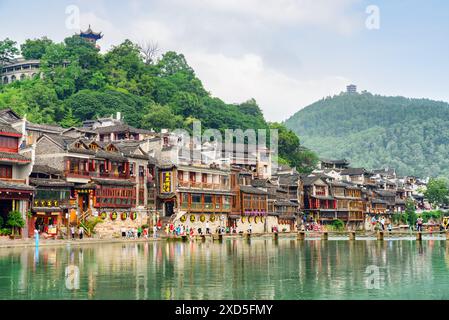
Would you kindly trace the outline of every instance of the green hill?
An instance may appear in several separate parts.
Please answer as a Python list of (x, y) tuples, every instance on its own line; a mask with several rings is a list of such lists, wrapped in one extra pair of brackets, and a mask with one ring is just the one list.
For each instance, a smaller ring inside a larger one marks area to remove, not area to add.
[(229, 104), (210, 94), (182, 54), (170, 51), (157, 58), (148, 59), (141, 47), (129, 40), (111, 48), (108, 52), (102, 54), (95, 45), (75, 35), (67, 38), (61, 43), (56, 43), (45, 37), (33, 40), (29, 39), (18, 48), (15, 41), (8, 39), (0, 41), (0, 67), (9, 63), (20, 53), (27, 59), (39, 59), (42, 75), (31, 79), (4, 84), (0, 80), (0, 109), (11, 108), (30, 121), (37, 123), (58, 124), (64, 127), (79, 126), (84, 120), (110, 115), (120, 111), (128, 124), (139, 128), (159, 130), (164, 129), (182, 129), (191, 130), (193, 121), (201, 120), (203, 130), (210, 128), (217, 129), (223, 132), (227, 129), (265, 129), (274, 128), (279, 130), (279, 161), (298, 167), (299, 171), (307, 172), (311, 170), (316, 162), (316, 155), (300, 146), (299, 140), (294, 133), (278, 123), (268, 123), (254, 98), (238, 104)]
[(410, 99), (402, 97), (386, 97), (365, 92), (361, 94), (349, 94), (343, 93), (337, 96), (325, 98), (301, 110), (286, 121), (285, 125), (301, 137), (301, 142), (306, 146), (317, 152), (320, 157), (327, 158), (345, 158), (351, 161), (353, 166), (360, 166), (371, 169), (389, 166), (396, 168), (398, 173), (402, 175), (433, 176), (449, 176), (449, 103), (423, 99)]

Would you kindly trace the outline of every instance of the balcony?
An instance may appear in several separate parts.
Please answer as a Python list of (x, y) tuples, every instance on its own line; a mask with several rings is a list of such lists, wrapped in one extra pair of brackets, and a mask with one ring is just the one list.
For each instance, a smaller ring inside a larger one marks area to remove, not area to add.
[(77, 170), (65, 170), (65, 176), (69, 178), (82, 178), (87, 179), (91, 176), (90, 175), (89, 171)]
[(182, 188), (196, 189), (203, 190), (230, 190), (230, 188), (229, 184), (221, 184), (207, 183), (197, 182), (183, 181), (179, 181), (178, 186)]
[(128, 173), (110, 172), (91, 172), (91, 176), (96, 177), (98, 177), (108, 179), (130, 179), (130, 175)]
[(221, 204), (205, 203), (191, 203), (190, 206), (186, 203), (181, 204), (181, 209), (188, 210), (196, 212), (224, 212), (229, 211), (231, 210), (230, 205), (231, 204), (225, 204), (219, 205)]
[(26, 180), (22, 179), (14, 179), (4, 178), (0, 178), (0, 181), (13, 184), (26, 184)]

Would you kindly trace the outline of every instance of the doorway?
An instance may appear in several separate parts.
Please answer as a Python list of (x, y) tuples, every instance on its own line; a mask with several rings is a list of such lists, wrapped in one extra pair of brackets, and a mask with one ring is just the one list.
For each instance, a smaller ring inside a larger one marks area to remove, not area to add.
[(3, 224), (5, 225), (7, 221), (8, 217), (10, 211), (12, 211), (12, 200), (0, 200), (0, 216), (3, 220)]
[(171, 217), (174, 213), (174, 201), (169, 201), (164, 203), (165, 209), (165, 217)]
[(83, 194), (78, 193), (78, 206), (82, 213), (86, 212), (89, 208), (89, 194), (87, 193), (81, 193)]

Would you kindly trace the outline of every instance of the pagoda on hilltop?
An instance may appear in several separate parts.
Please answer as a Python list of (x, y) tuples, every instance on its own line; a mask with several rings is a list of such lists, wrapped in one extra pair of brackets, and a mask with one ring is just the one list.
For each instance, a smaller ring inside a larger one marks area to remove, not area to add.
[(95, 32), (91, 29), (91, 25), (89, 25), (89, 28), (85, 31), (81, 31), (79, 35), (82, 38), (92, 43), (96, 46), (98, 47), (97, 45), (97, 41), (103, 38), (103, 34), (101, 32), (97, 33)]

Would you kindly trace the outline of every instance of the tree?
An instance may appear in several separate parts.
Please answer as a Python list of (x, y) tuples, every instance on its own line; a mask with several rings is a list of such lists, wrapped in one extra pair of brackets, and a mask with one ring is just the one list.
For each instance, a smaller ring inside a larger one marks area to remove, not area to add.
[(274, 129), (278, 131), (278, 152), (280, 159), (285, 159), (292, 167), (296, 167), (299, 172), (304, 173), (310, 173), (315, 169), (318, 162), (318, 158), (316, 154), (312, 151), (308, 149), (301, 146), (300, 141), (298, 137), (293, 131), (286, 128), (283, 124), (277, 123), (270, 123), (270, 129)]
[(405, 214), (405, 219), (408, 224), (412, 227), (415, 226), (417, 220), (417, 216), (415, 211), (416, 209), (415, 202), (411, 199), (407, 199), (406, 204)]
[(164, 54), (157, 64), (160, 71), (160, 76), (171, 76), (176, 74), (180, 72), (185, 73), (189, 75), (193, 78), (194, 76), (194, 72), (192, 68), (188, 64), (183, 54), (179, 54), (173, 51), (169, 51)]
[(73, 116), (73, 112), (71, 108), (69, 108), (64, 117), (60, 122), (60, 125), (65, 128), (76, 127), (80, 123), (78, 119)]
[(157, 42), (149, 41), (147, 41), (139, 45), (141, 55), (142, 55), (145, 65), (149, 65), (153, 64), (160, 50)]
[(159, 131), (162, 129), (174, 129), (183, 128), (183, 117), (174, 115), (170, 108), (166, 106), (154, 105), (150, 107), (150, 111), (145, 115), (142, 121), (142, 127), (148, 129), (154, 129), (155, 131)]
[(4, 39), (6, 40), (0, 41), (0, 71), (3, 66), (11, 62), (19, 53), (19, 51), (16, 46), (18, 44), (14, 41), (8, 38)]
[(430, 179), (428, 184), (427, 189), (424, 194), (425, 198), (435, 207), (439, 207), (445, 205), (449, 203), (449, 192), (448, 185), (446, 181), (442, 179)]
[(18, 211), (11, 211), (8, 216), (7, 223), (8, 226), (12, 227), (13, 232), (12, 235), (16, 235), (15, 234), (16, 229), (18, 229), (20, 235), (20, 229), (22, 229), (25, 225), (25, 221), (22, 217), (22, 214)]
[(43, 37), (39, 39), (30, 40), (32, 39), (27, 39), (25, 43), (21, 45), (21, 50), (22, 56), (26, 59), (41, 59), (45, 54), (48, 47), (53, 44), (53, 41), (47, 38), (47, 37)]

